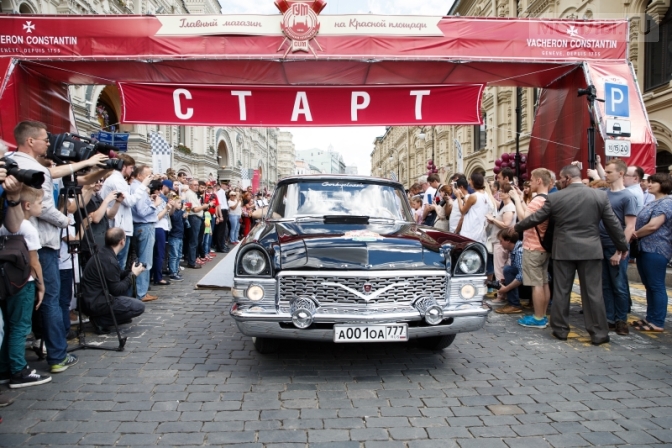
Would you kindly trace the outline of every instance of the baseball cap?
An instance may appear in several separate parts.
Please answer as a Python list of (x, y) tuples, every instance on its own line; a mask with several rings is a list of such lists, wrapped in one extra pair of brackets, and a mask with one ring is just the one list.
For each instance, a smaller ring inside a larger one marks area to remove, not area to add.
[(172, 190), (174, 186), (172, 181), (167, 179), (168, 180), (163, 180), (162, 183), (163, 186), (167, 186), (170, 190)]

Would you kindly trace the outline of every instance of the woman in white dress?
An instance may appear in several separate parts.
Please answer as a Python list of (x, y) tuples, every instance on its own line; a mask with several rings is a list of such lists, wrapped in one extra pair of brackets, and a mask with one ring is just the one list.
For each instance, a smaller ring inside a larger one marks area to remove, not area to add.
[(492, 208), (491, 202), (488, 196), (485, 192), (484, 177), (479, 173), (473, 173), (470, 178), (469, 183), (474, 190), (465, 201), (464, 196), (461, 190), (456, 190), (457, 199), (457, 203), (463, 216), (462, 225), (460, 231), (460, 235), (481, 243), (486, 245), (487, 241), (486, 224), (486, 215), (491, 212)]

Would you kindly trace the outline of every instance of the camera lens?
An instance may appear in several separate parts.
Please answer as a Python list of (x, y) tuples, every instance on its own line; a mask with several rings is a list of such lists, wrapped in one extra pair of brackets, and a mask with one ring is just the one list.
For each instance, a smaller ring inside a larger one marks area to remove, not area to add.
[(5, 162), (5, 167), (7, 174), (15, 177), (19, 181), (33, 188), (41, 189), (44, 182), (44, 173), (36, 170), (30, 170), (20, 169), (17, 162), (14, 159), (2, 158), (1, 160)]

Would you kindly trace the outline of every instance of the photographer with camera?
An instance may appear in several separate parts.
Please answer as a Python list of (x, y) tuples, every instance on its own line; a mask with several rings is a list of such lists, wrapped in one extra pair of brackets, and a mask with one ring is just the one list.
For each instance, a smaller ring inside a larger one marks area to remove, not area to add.
[(107, 230), (105, 237), (105, 245), (98, 253), (101, 267), (104, 267), (102, 273), (98, 272), (97, 264), (95, 259), (90, 260), (85, 267), (81, 281), (83, 297), (82, 304), (82, 311), (88, 316), (97, 333), (107, 333), (106, 327), (114, 325), (101, 280), (104, 279), (110, 297), (113, 314), (118, 324), (128, 323), (132, 318), (142, 315), (145, 309), (145, 303), (127, 296), (134, 280), (146, 270), (142, 263), (135, 263), (130, 270), (122, 270), (117, 261), (118, 254), (123, 250), (127, 240), (124, 229), (115, 227)]
[(105, 179), (100, 179), (93, 184), (83, 188), (83, 201), (85, 204), (84, 216), (88, 217), (89, 221), (89, 226), (92, 232), (95, 247), (89, 247), (89, 242), (87, 238), (82, 239), (80, 252), (82, 256), (81, 260), (82, 266), (86, 266), (87, 262), (95, 252), (96, 247), (99, 249), (105, 246), (105, 233), (110, 227), (110, 221), (114, 219), (119, 209), (124, 197), (119, 191), (111, 191), (107, 196), (102, 197), (100, 193)]
[(20, 193), (23, 184), (13, 176), (9, 175), (5, 165), (5, 161), (0, 160), (0, 192), (3, 196), (2, 200), (7, 202), (7, 206), (3, 211), (3, 216), (0, 217), (1, 221), (10, 232), (17, 233), (24, 218), (23, 210), (17, 205), (20, 205)]
[(67, 343), (62, 311), (59, 302), (60, 285), (59, 256), (62, 229), (68, 228), (69, 219), (55, 207), (53, 180), (54, 176), (73, 175), (81, 169), (98, 165), (106, 160), (106, 156), (98, 155), (76, 163), (50, 169), (43, 166), (38, 160), (48, 153), (50, 138), (44, 123), (33, 121), (22, 121), (14, 128), (14, 135), (18, 149), (11, 156), (11, 160), (17, 163), (20, 169), (33, 171), (43, 175), (43, 180), (40, 186), (44, 193), (42, 214), (36, 218), (31, 218), (31, 221), (38, 231), (42, 248), (38, 250), (39, 260), (42, 267), (45, 285), (50, 285), (46, 290), (43, 302), (40, 308), (43, 322), (44, 338), (47, 350), (47, 361), (51, 368), (51, 373), (58, 373), (77, 363), (77, 357), (67, 353)]

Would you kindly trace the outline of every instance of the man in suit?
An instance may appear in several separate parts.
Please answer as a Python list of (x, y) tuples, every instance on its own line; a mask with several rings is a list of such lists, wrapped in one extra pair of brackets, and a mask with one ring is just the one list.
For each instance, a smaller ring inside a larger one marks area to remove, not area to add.
[(599, 223), (602, 221), (622, 260), (627, 256), (628, 246), (623, 230), (611, 207), (605, 192), (583, 186), (580, 169), (572, 164), (560, 170), (560, 182), (562, 189), (558, 192), (549, 196), (541, 209), (517, 224), (514, 230), (519, 233), (526, 229), (532, 228), (551, 218), (555, 224), (552, 253), (554, 282), (553, 299), (551, 310), (551, 326), (553, 335), (560, 340), (566, 340), (569, 332), (569, 305), (575, 272), (579, 275), (585, 324), (593, 345), (609, 342), (608, 327), (604, 302), (602, 296), (602, 265), (603, 253), (600, 237)]

